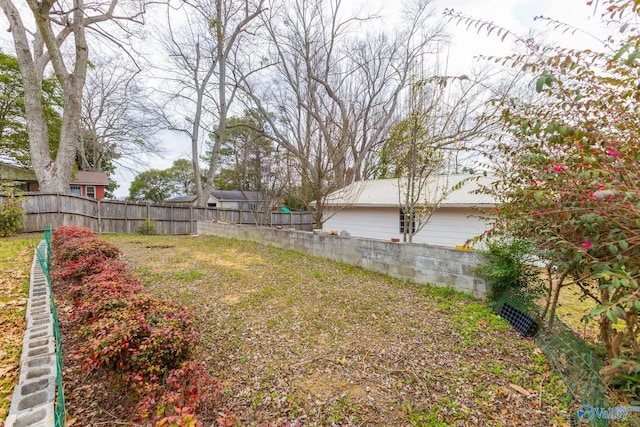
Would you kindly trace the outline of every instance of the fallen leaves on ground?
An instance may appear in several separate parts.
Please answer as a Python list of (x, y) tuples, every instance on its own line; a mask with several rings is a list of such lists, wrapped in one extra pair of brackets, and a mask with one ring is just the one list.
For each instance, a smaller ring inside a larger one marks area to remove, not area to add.
[[(568, 416), (561, 398), (564, 390), (530, 340), (522, 339), (484, 305), (457, 293), (404, 282), (342, 264), (258, 244), (209, 237), (113, 236), (108, 238), (122, 249), (129, 265), (153, 293), (185, 303), (197, 318), (201, 342), (196, 354), (207, 363), (210, 373), (222, 381), (227, 407), (234, 413), (237, 425), (259, 426), (312, 425), (324, 426), (373, 425), (519, 425), (536, 426), (561, 425)], [(81, 426), (100, 425), (125, 419), (126, 415), (117, 413), (117, 403), (126, 397), (104, 388), (99, 379), (75, 369), (70, 356), (65, 377), (69, 413)], [(200, 416), (205, 425), (215, 425), (216, 414), (213, 410), (210, 418)], [(73, 339), (65, 341), (65, 352), (73, 350)]]
[(15, 236), (0, 238), (0, 427), (4, 426), (4, 421), (8, 415), (14, 389), (18, 382), (20, 357), (25, 324), (25, 313), (28, 294), (28, 286), (29, 272), (37, 239), (32, 237)]

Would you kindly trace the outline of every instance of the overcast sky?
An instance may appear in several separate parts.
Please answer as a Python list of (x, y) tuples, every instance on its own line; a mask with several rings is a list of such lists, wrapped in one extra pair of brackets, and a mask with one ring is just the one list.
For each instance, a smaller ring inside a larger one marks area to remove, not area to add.
[[(586, 6), (587, 0), (434, 0), (435, 15), (440, 17), (446, 8), (453, 9), (464, 14), (493, 22), (521, 34), (526, 34), (532, 31), (545, 34), (546, 41), (572, 47), (584, 48), (595, 42), (585, 35), (570, 36), (551, 31), (544, 23), (534, 21), (535, 16), (543, 15), (601, 35), (600, 22), (601, 9), (596, 11), (593, 6)], [(479, 55), (504, 55), (510, 52), (511, 44), (502, 42), (495, 35), (487, 36), (485, 31), (478, 34), (474, 28), (468, 29), (463, 25), (452, 22), (446, 25), (453, 42), (447, 50), (448, 66), (447, 73), (451, 75), (468, 73), (472, 68), (479, 66), (478, 60), (473, 58)], [(169, 167), (176, 158), (190, 158), (189, 143), (184, 135), (166, 133), (162, 139), (165, 150), (165, 156), (146, 159), (139, 164), (148, 164), (148, 168), (163, 169)], [(354, 6), (364, 4), (389, 16), (385, 23), (390, 23), (397, 18), (397, 5), (400, 1), (378, 0), (342, 0), (346, 2), (353, 2)], [(116, 170), (116, 179), (120, 185), (115, 194), (119, 197), (127, 197), (129, 186), (135, 174), (122, 170)], [(0, 44), (2, 50), (8, 52), (14, 51), (7, 37), (1, 37)]]

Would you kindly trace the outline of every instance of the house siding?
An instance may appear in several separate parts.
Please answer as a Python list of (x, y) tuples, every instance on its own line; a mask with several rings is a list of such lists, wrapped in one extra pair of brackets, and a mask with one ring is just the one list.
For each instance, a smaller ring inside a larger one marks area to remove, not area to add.
[(101, 200), (105, 198), (105, 187), (103, 186), (96, 186), (96, 199)]
[[(102, 185), (94, 185), (96, 184), (88, 185), (83, 184), (79, 185), (81, 189), (80, 191), (80, 195), (89, 197), (87, 191), (87, 187), (94, 187), (95, 195), (95, 197), (92, 197), (98, 200), (101, 200), (105, 198), (105, 187)], [(71, 184), (74, 185), (78, 185), (76, 184)]]
[[(335, 211), (329, 211), (325, 216), (324, 229), (330, 231), (335, 230), (339, 231), (346, 230), (351, 236), (388, 240), (395, 238), (402, 240), (404, 236), (400, 232), (399, 207), (388, 208), (378, 207), (351, 207)], [(465, 244), (466, 241), (484, 232), (487, 228), (487, 222), (469, 215), (477, 215), (477, 212), (470, 208), (440, 208), (433, 214), (428, 224), (414, 236), (413, 242), (449, 247)]]
[(237, 210), (239, 209), (238, 202), (236, 201), (222, 201), (218, 200), (217, 203), (217, 208), (222, 209), (226, 209)]

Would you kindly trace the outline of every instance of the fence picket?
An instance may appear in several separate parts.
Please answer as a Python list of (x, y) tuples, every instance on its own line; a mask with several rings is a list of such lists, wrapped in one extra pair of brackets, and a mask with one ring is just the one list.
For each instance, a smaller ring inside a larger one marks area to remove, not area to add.
[[(313, 230), (313, 215), (308, 212), (295, 212), (291, 213), (271, 212), (270, 222), (253, 212), (228, 209), (206, 208), (191, 206), (181, 206), (174, 204), (164, 204), (108, 200), (104, 199), (100, 201), (82, 196), (66, 194), (28, 193), (23, 197), (22, 206), (25, 211), (22, 227), (22, 232), (40, 232), (51, 226), (74, 225), (85, 227), (97, 233), (130, 234), (136, 232), (146, 218), (154, 219), (157, 234), (190, 234), (194, 231), (197, 221), (217, 221), (237, 224), (254, 225), (263, 223), (306, 231)], [(0, 205), (8, 196), (0, 195)]]

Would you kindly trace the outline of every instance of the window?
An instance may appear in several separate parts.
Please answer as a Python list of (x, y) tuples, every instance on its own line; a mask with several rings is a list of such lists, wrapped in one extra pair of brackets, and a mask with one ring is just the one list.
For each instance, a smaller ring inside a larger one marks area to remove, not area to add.
[(72, 193), (70, 194), (81, 195), (81, 186), (77, 185), (71, 185), (70, 191)]
[(86, 196), (88, 197), (95, 198), (96, 196), (95, 186), (87, 186), (86, 189)]
[(407, 225), (406, 223), (409, 219), (409, 215), (405, 215), (404, 209), (400, 209), (400, 233), (404, 234), (405, 232), (405, 228), (407, 234), (414, 234), (416, 230), (415, 217), (415, 212), (412, 219), (411, 217), (411, 230), (406, 229)]

